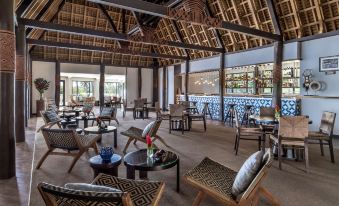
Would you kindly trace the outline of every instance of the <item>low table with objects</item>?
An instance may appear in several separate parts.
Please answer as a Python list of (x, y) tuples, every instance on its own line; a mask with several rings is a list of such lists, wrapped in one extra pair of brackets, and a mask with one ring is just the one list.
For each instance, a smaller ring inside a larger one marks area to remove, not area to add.
[(96, 120), (96, 117), (94, 116), (78, 116), (80, 117), (76, 117), (76, 121), (77, 125), (79, 125), (79, 121), (84, 121), (84, 128), (87, 128), (88, 126), (88, 121), (95, 120)]
[[(135, 171), (139, 169), (139, 178), (142, 179), (146, 179), (148, 175), (147, 176), (148, 171), (159, 171), (168, 169), (177, 166), (177, 172), (176, 176), (177, 186), (177, 192), (179, 192), (180, 188), (180, 169), (179, 158), (175, 153), (168, 151), (165, 152), (162, 157), (162, 161), (160, 162), (155, 161), (153, 158), (147, 157), (147, 149), (142, 149), (137, 151), (128, 153), (124, 158), (124, 163), (127, 169), (127, 178), (130, 179), (135, 179)], [(154, 150), (154, 154), (156, 151), (158, 150)]]
[[(103, 134), (109, 133), (113, 132), (114, 134), (114, 139), (113, 137), (114, 142), (114, 146), (116, 149), (117, 145), (117, 128), (113, 126), (106, 126), (108, 127), (104, 129), (100, 129), (98, 126), (94, 126), (92, 127), (88, 127), (84, 129), (85, 134), (97, 134), (101, 136)], [(101, 142), (101, 138), (100, 136), (100, 140)]]
[(121, 163), (122, 157), (119, 155), (115, 154), (114, 153), (109, 162), (104, 162), (102, 159), (100, 155), (95, 156), (89, 159), (89, 161), (90, 165), (94, 172), (94, 178), (100, 173), (102, 173), (118, 177), (118, 168)]

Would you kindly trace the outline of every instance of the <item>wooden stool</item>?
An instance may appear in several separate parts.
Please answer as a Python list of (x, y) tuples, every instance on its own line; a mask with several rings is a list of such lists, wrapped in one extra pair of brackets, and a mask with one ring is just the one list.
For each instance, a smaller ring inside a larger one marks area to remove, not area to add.
[(207, 117), (209, 115), (211, 120), (213, 120), (212, 115), (209, 108), (209, 103), (208, 102), (204, 102), (204, 105), (202, 113)]
[(229, 125), (233, 127), (234, 120), (235, 116), (235, 108), (236, 104), (228, 104), (229, 109), (228, 110), (227, 115), (226, 113), (225, 124), (228, 120)]
[(245, 105), (245, 108), (243, 116), (241, 123), (241, 125), (246, 125), (247, 127), (251, 125), (250, 124), (251, 119), (249, 118), (252, 114), (251, 110), (253, 106), (251, 105)]

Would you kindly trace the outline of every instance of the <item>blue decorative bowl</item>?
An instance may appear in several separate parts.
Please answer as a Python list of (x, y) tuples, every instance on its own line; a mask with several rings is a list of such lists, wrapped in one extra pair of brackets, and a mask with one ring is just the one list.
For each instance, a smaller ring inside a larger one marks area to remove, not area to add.
[(102, 149), (101, 147), (100, 153), (99, 153), (101, 157), (104, 162), (110, 162), (111, 160), (112, 155), (113, 157), (113, 148), (111, 147), (103, 147)]

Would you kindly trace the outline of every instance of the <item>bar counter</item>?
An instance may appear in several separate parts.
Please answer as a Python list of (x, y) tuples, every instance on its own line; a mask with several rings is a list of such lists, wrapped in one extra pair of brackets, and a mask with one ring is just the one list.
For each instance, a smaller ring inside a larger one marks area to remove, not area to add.
[[(253, 106), (251, 111), (255, 114), (259, 114), (260, 107), (270, 107), (272, 102), (272, 97), (253, 96), (249, 96), (241, 95), (238, 96), (234, 95), (231, 96), (224, 96), (224, 117), (225, 117), (229, 108), (228, 105), (231, 104), (236, 104), (236, 108), (239, 113), (239, 117), (242, 118), (245, 109), (245, 105), (249, 105)], [(213, 119), (219, 119), (220, 109), (220, 96), (190, 95), (187, 96), (189, 101), (197, 102), (197, 106), (200, 113), (201, 112), (205, 103), (208, 102), (209, 104), (209, 108), (212, 114)], [(301, 99), (296, 97), (282, 97), (282, 106), (281, 110), (283, 115), (294, 116), (301, 114)], [(185, 100), (185, 95), (177, 95), (178, 100)]]

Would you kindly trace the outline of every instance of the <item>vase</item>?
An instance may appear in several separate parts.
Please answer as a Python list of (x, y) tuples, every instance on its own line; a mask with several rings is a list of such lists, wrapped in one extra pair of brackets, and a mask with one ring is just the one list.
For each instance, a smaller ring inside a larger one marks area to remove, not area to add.
[(105, 162), (110, 162), (111, 160), (112, 155), (113, 157), (113, 148), (111, 147), (103, 147), (102, 149), (101, 147), (100, 153), (99, 153), (104, 163)]
[(147, 157), (152, 158), (154, 153), (153, 146), (151, 145), (152, 146), (148, 146), (147, 149)]
[(37, 117), (41, 117), (41, 115), (40, 111), (44, 111), (44, 109), (45, 105), (44, 100), (36, 100), (36, 113)]

